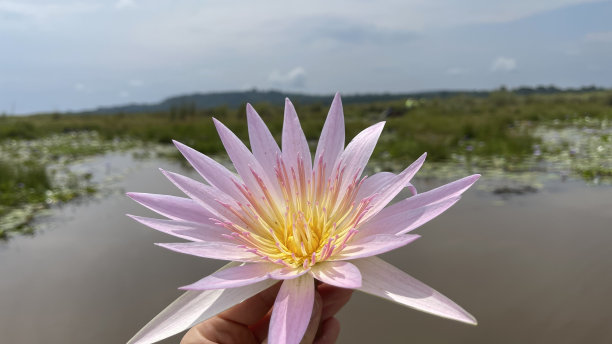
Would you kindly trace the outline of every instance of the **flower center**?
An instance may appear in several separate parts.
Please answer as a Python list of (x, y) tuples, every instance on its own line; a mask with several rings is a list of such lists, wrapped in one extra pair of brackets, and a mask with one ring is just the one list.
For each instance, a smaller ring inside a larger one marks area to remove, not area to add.
[(352, 176), (351, 181), (343, 184), (344, 170), (339, 164), (327, 179), (325, 175), (325, 167), (321, 158), (311, 174), (307, 175), (302, 157), (298, 155), (296, 168), (289, 168), (279, 156), (274, 169), (282, 199), (273, 196), (261, 177), (251, 170), (264, 196), (259, 199), (244, 185), (237, 184), (249, 204), (238, 203), (237, 207), (224, 204), (242, 223), (226, 222), (221, 224), (232, 231), (232, 236), (242, 242), (246, 249), (269, 261), (295, 268), (302, 266), (306, 268), (326, 259), (344, 248), (351, 237), (356, 233), (359, 222), (369, 209), (368, 205), (372, 198), (357, 199), (359, 189), (365, 179), (358, 180), (358, 176)]

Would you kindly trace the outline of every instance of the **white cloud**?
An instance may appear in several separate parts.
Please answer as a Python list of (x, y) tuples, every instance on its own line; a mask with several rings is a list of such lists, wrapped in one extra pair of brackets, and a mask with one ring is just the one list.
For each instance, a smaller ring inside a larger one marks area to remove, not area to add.
[(136, 4), (134, 0), (119, 0), (114, 4), (115, 8), (119, 9), (123, 9), (136, 7)]
[(573, 47), (574, 48), (570, 48), (563, 50), (563, 52), (564, 54), (570, 56), (578, 56), (582, 54), (582, 52), (580, 49)]
[(73, 86), (74, 91), (78, 93), (91, 95), (95, 93), (94, 89), (89, 85), (85, 84), (81, 82), (76, 82)]
[(596, 72), (600, 72), (606, 70), (601, 65), (595, 64), (588, 64), (587, 66), (586, 64), (586, 69), (590, 71)]
[[(473, 0), (468, 2), (451, 0), (386, 0), (384, 7), (377, 2), (343, 0), (331, 1), (315, 0), (307, 2), (290, 2), (273, 0), (264, 2), (211, 1), (202, 6), (164, 6), (164, 26), (157, 21), (150, 21), (137, 26), (131, 33), (133, 39), (163, 57), (180, 51), (179, 57), (201, 49), (202, 43), (206, 41), (207, 52), (230, 50), (234, 53), (247, 53), (252, 55), (254, 51), (263, 51), (269, 47), (289, 44), (291, 40), (302, 39), (309, 44), (320, 43), (323, 32), (337, 41), (361, 40), (379, 42), (383, 39), (403, 39), (430, 29), (447, 28), (480, 23), (507, 22), (524, 18), (535, 14), (590, 1), (586, 0), (525, 0), (507, 1)], [(134, 0), (119, 0), (119, 2), (131, 2)]]
[(597, 32), (589, 33), (585, 35), (584, 40), (588, 42), (597, 42), (608, 43), (612, 43), (612, 31), (607, 31), (609, 32)]
[[(445, 23), (458, 24), (492, 23), (509, 22), (519, 20), (534, 15), (574, 5), (586, 3), (597, 2), (598, 0), (525, 0), (505, 1), (473, 0), (468, 2), (464, 1), (444, 0), (433, 0), (427, 3), (432, 5), (427, 7), (431, 10), (426, 13), (430, 20), (437, 18)], [(432, 9), (437, 9), (437, 13)]]
[(456, 76), (457, 75), (463, 75), (468, 73), (468, 70), (467, 70), (463, 68), (455, 67), (451, 67), (453, 68), (449, 68), (446, 72), (447, 74)]
[(301, 88), (305, 86), (306, 77), (306, 73), (303, 68), (299, 66), (295, 68), (284, 74), (278, 71), (274, 71), (269, 75), (268, 80), (274, 84), (281, 86), (284, 86), (296, 88)]
[(130, 93), (126, 91), (122, 91), (119, 93), (119, 97), (122, 98), (126, 98), (130, 97)]
[(132, 87), (142, 87), (144, 84), (145, 83), (141, 80), (137, 79), (132, 79), (128, 81), (128, 84)]
[(92, 12), (102, 7), (98, 4), (75, 2), (61, 4), (57, 3), (36, 3), (21, 1), (0, 1), (0, 13), (4, 12), (5, 13), (40, 19), (62, 15), (68, 15)]
[[(513, 76), (507, 82), (530, 84), (571, 80), (577, 85), (595, 83), (610, 86), (610, 75), (591, 73), (565, 73), (579, 70), (589, 63), (605, 66), (609, 51), (590, 41), (604, 41), (608, 35), (602, 32), (585, 35), (590, 31), (611, 31), (605, 22), (591, 24), (587, 15), (576, 18), (575, 25), (563, 27), (564, 35), (548, 35), (551, 26), (578, 10), (590, 13), (611, 7), (600, 4), (559, 9), (585, 1), (579, 0), (520, 0), (503, 2), (486, 0), (453, 1), (449, 0), (386, 0), (382, 3), (346, 0), (299, 2), (273, 0), (262, 2), (227, 1), (97, 0), (0, 0), (0, 38), (9, 49), (0, 56), (0, 98), (17, 99), (31, 107), (47, 108), (62, 101), (65, 106), (92, 106), (116, 102), (123, 89), (139, 99), (154, 101), (169, 95), (197, 91), (232, 90), (244, 85), (261, 88), (276, 87), (316, 93), (339, 91), (348, 92), (396, 92), (446, 88), (484, 88), (498, 85), (500, 76)], [(41, 85), (31, 88), (55, 90), (58, 85), (66, 84), (66, 88), (41, 98), (27, 88), (37, 82)], [(506, 22), (555, 9), (542, 17), (527, 18), (523, 21), (499, 25), (481, 23)], [(563, 57), (564, 49), (582, 49), (582, 54), (572, 58)], [(523, 28), (534, 29), (532, 36), (522, 38)], [(490, 35), (503, 32), (504, 39), (493, 40)], [(4, 80), (15, 80), (25, 86), (18, 88)], [(77, 11), (94, 11), (80, 16)], [(76, 81), (86, 84), (76, 88)], [(525, 67), (535, 72), (527, 73)]]
[(509, 72), (515, 70), (517, 67), (517, 63), (515, 59), (507, 57), (497, 57), (493, 62), (491, 66), (491, 70), (495, 72), (496, 71)]

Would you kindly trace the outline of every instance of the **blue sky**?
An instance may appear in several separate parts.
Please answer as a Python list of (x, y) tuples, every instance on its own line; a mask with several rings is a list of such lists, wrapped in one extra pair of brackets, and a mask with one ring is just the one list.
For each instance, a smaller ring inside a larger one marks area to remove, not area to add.
[(23, 113), (74, 110), (134, 102), (155, 102), (169, 96), (186, 93), (257, 88), (313, 93), (400, 92), (440, 89), (490, 89), (505, 85), (510, 87), (554, 84), (563, 87), (596, 85), (612, 88), (612, 1), (550, 0), (522, 0), (508, 1), (486, 0), (388, 0), (382, 1), (338, 0), (299, 2), (278, 1), (112, 0), (0, 0), (0, 113)]

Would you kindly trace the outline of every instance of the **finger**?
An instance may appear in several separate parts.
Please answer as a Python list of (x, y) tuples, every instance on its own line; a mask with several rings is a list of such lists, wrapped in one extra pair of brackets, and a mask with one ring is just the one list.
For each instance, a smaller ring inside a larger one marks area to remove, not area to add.
[(207, 344), (211, 342), (206, 338), (205, 338), (204, 334), (207, 330), (205, 328), (207, 325), (203, 322), (191, 328), (183, 337), (180, 342), (180, 344)]
[(313, 309), (310, 321), (305, 333), (302, 339), (301, 344), (312, 344), (319, 329), (320, 322), (323, 302), (321, 297), (319, 293), (315, 291)]
[(253, 325), (259, 322), (268, 312), (271, 308), (282, 283), (278, 283), (273, 286), (225, 311), (219, 314), (217, 317), (230, 321), (247, 326)]
[(340, 322), (334, 317), (332, 317), (322, 322), (319, 331), (318, 335), (313, 343), (314, 344), (333, 344), (336, 342), (340, 332)]
[(188, 331), (179, 344), (212, 344), (216, 343), (233, 344), (255, 344), (259, 343), (249, 329), (243, 325), (217, 317), (214, 317), (195, 326)]
[(323, 308), (321, 318), (324, 321), (333, 316), (349, 301), (353, 293), (353, 289), (348, 289), (332, 286), (328, 284), (320, 284), (317, 289), (321, 296), (323, 301)]
[(228, 343), (256, 343), (255, 336), (247, 326), (257, 323), (265, 316), (271, 308), (280, 287), (280, 283), (277, 284), (246, 300), (214, 317), (207, 320), (195, 326), (189, 330), (182, 340), (180, 344)]
[(252, 332), (259, 343), (263, 343), (266, 338), (267, 338), (268, 334), (270, 321), (272, 310), (271, 308), (270, 310), (266, 315), (265, 317), (261, 319), (258, 323), (249, 327)]

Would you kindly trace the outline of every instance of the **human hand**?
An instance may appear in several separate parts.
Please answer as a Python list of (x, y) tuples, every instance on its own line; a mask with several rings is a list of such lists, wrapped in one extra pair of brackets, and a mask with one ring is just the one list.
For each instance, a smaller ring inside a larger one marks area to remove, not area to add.
[[(181, 340), (180, 344), (253, 344), (265, 342), (267, 337), (272, 307), (277, 294), (280, 288), (281, 282), (235, 306), (191, 328)], [(324, 283), (317, 285), (311, 319), (301, 343), (306, 344), (334, 344), (340, 332), (340, 323), (334, 316), (349, 300), (354, 290), (339, 288)]]

